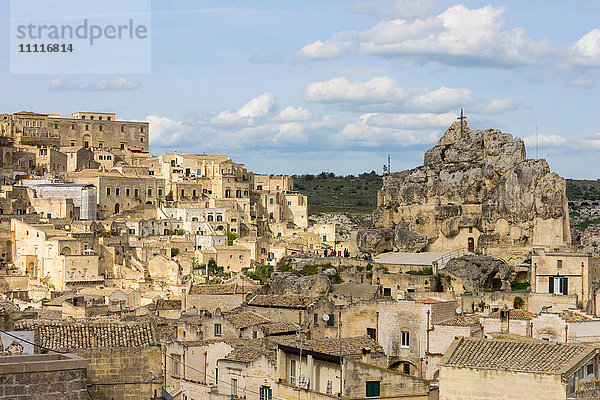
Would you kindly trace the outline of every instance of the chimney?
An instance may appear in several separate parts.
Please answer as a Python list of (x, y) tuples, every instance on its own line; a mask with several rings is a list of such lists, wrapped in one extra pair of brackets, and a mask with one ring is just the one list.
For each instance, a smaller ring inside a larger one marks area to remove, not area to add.
[(504, 309), (500, 310), (500, 314), (501, 332), (503, 334), (508, 334), (509, 332), (510, 316), (510, 311), (505, 305)]
[(370, 364), (371, 360), (371, 348), (367, 347), (364, 347), (362, 350), (362, 362), (365, 363)]

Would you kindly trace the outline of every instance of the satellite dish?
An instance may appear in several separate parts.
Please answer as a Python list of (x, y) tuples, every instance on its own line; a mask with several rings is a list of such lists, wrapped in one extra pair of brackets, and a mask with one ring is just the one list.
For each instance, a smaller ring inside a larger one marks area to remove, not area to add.
[(303, 388), (308, 389), (309, 385), (310, 379), (306, 374), (301, 374), (298, 378), (298, 383), (299, 387)]
[(322, 317), (323, 321), (327, 322), (327, 320), (328, 322), (330, 318), (328, 314), (324, 314)]
[(462, 314), (462, 312), (461, 308), (457, 308), (456, 310), (456, 314), (460, 314), (458, 315)]
[(64, 229), (67, 230), (71, 229), (70, 228), (70, 226), (69, 225), (65, 225)]

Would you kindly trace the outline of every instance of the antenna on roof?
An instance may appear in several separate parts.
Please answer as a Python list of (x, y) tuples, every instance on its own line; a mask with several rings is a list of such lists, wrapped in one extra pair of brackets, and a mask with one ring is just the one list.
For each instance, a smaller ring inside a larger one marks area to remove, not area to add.
[(536, 126), (536, 159), (539, 159), (539, 128), (540, 127)]

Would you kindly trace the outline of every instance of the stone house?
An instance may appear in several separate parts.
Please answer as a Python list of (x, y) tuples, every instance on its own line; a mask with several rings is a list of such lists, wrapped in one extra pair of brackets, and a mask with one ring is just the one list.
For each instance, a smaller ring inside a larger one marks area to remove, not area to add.
[(214, 260), (219, 267), (223, 267), (225, 272), (233, 272), (237, 273), (241, 272), (242, 268), (249, 268), (251, 264), (250, 250), (245, 247), (233, 245), (234, 246), (215, 245), (208, 249), (199, 251), (200, 257), (200, 263), (208, 264), (211, 259)]
[(187, 294), (182, 295), (183, 308), (187, 314), (198, 314), (203, 310), (207, 310), (213, 312), (218, 308), (224, 312), (230, 311), (235, 308), (240, 306), (246, 299), (258, 286), (254, 285), (220, 284), (203, 284), (201, 285), (192, 285)]
[(405, 372), (415, 376), (431, 379), (435, 373), (434, 369), (427, 368), (428, 358), (436, 356), (431, 348), (432, 339), (431, 334), (435, 325), (457, 317), (456, 310), (459, 304), (455, 301), (446, 301), (430, 298), (422, 300), (403, 300), (377, 299), (368, 301), (364, 300), (350, 305), (342, 310), (342, 337), (348, 337), (367, 334), (381, 345), (388, 357), (388, 363), (387, 367)]
[(164, 198), (165, 194), (165, 183), (163, 179), (153, 177), (149, 175), (141, 175), (137, 173), (124, 173), (114, 170), (109, 172), (93, 170), (84, 170), (70, 173), (68, 177), (75, 183), (93, 184), (97, 189), (97, 198), (96, 200), (99, 219), (103, 219), (123, 211), (145, 204), (156, 204)]
[(536, 314), (518, 309), (503, 309), (481, 317), (481, 323), (483, 327), (484, 334), (488, 334), (497, 332), (508, 333), (528, 337), (532, 337), (532, 321)]
[(573, 310), (569, 310), (558, 313), (550, 312), (543, 312), (535, 316), (531, 320), (531, 337), (557, 342), (580, 343), (590, 343), (600, 341), (600, 319), (586, 315), (580, 312)]
[(532, 293), (547, 294), (557, 297), (564, 296), (576, 294), (579, 308), (585, 309), (595, 312), (595, 302), (592, 293), (592, 282), (600, 280), (600, 258), (594, 257), (590, 254), (559, 251), (546, 251), (542, 249), (536, 249), (532, 256)]
[(104, 166), (99, 161), (95, 161), (96, 156), (91, 150), (82, 146), (68, 146), (66, 147), (61, 147), (59, 151), (67, 156), (67, 171), (70, 172), (81, 171), (79, 170), (90, 169), (97, 170), (100, 166)]
[(461, 337), (454, 341), (440, 362), (439, 393), (439, 400), (518, 400), (543, 399), (547, 400), (570, 399), (575, 397), (579, 384), (582, 380), (589, 379), (590, 375), (597, 376), (599, 364), (597, 348), (576, 344), (560, 344), (533, 339), (525, 340), (489, 339)]
[(324, 339), (300, 341), (296, 340), (280, 342), (277, 347), (277, 373), (278, 381), (275, 387), (274, 396), (291, 400), (297, 398), (299, 389), (307, 398), (320, 399), (328, 399), (336, 396), (352, 399), (371, 397), (378, 397), (428, 400), (429, 384), (427, 380), (386, 369), (387, 360), (382, 347), (370, 338), (365, 336), (338, 339)]

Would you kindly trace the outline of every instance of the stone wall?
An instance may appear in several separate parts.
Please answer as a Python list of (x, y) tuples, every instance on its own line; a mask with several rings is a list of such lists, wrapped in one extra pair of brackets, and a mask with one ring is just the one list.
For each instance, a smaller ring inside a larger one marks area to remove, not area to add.
[(46, 354), (42, 355), (27, 355), (0, 357), (0, 398), (7, 400), (22, 400), (29, 399), (34, 400), (51, 399), (72, 400), (89, 399), (86, 387), (86, 371), (87, 361), (73, 355), (53, 354)]
[(72, 352), (89, 360), (88, 377), (89, 390), (94, 400), (106, 400), (119, 399), (126, 400), (149, 399), (156, 389), (160, 392), (162, 380), (162, 354), (159, 346), (143, 347), (99, 348), (79, 349)]
[(507, 371), (448, 367), (443, 366), (440, 370), (440, 383), (439, 400), (529, 400), (533, 399), (556, 400), (564, 400), (566, 396), (566, 385), (561, 382), (560, 375), (525, 373)]
[(587, 400), (591, 400), (600, 398), (600, 381), (596, 380), (581, 382), (579, 384), (579, 390), (575, 394), (575, 398), (583, 400), (583, 399)]

